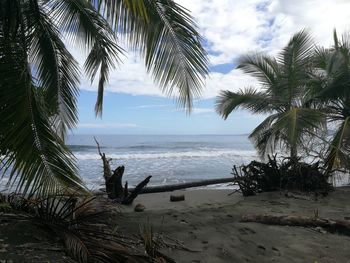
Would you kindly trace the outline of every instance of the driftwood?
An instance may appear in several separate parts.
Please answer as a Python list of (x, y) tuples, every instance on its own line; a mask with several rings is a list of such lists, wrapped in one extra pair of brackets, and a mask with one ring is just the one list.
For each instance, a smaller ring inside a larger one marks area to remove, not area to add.
[(234, 182), (234, 178), (219, 178), (217, 179), (211, 179), (192, 182), (187, 183), (183, 183), (167, 185), (159, 186), (147, 187), (143, 188), (140, 194), (155, 193), (167, 192), (171, 192), (176, 190), (180, 190), (190, 188), (205, 186), (217, 184), (231, 183)]
[[(152, 176), (148, 176), (145, 180), (139, 183), (133, 190), (129, 192), (129, 194), (125, 196), (123, 201), (121, 202), (124, 204), (131, 204), (133, 200), (137, 197), (138, 194), (142, 193), (142, 192), (144, 188), (149, 182)], [(128, 192), (127, 189), (127, 182), (126, 185), (126, 192)]]
[[(96, 138), (94, 138), (97, 145), (98, 152), (101, 157), (103, 164), (103, 175), (105, 180), (106, 192), (109, 198), (114, 199), (123, 204), (131, 204), (136, 197), (140, 194), (170, 192), (177, 190), (211, 185), (218, 184), (231, 183), (235, 181), (234, 177), (229, 178), (225, 178), (211, 179), (192, 182), (150, 187), (146, 187), (150, 180), (152, 176), (148, 176), (146, 179), (141, 182), (134, 188), (128, 189), (128, 183), (126, 182), (123, 188), (122, 179), (124, 172), (125, 168), (124, 166), (120, 166), (112, 172), (110, 165), (111, 159), (107, 158), (105, 154), (101, 152), (100, 146)], [(97, 192), (94, 194), (98, 195), (103, 194), (103, 192)]]
[[(145, 194), (154, 193), (169, 192), (190, 188), (205, 186), (217, 184), (232, 183), (235, 179), (231, 177), (232, 178), (222, 178), (214, 179), (202, 180), (193, 182), (185, 183), (173, 184), (169, 185), (157, 186), (146, 187), (139, 191), (138, 194)], [(103, 194), (103, 192), (96, 192), (93, 194), (99, 195)], [(134, 191), (134, 190), (138, 187), (129, 189), (130, 192)]]
[(97, 145), (99, 155), (100, 155), (103, 162), (103, 166), (104, 170), (103, 174), (105, 181), (106, 191), (109, 198), (117, 201), (122, 204), (128, 205), (132, 203), (133, 201), (143, 189), (149, 182), (152, 176), (149, 176), (144, 180), (137, 185), (134, 189), (130, 190), (128, 188), (128, 183), (126, 182), (123, 188), (122, 182), (122, 178), (125, 170), (125, 166), (120, 166), (116, 168), (113, 172), (110, 166), (111, 159), (108, 159), (105, 154), (101, 152), (100, 146), (95, 137), (94, 139)]
[(285, 215), (279, 215), (257, 214), (248, 214), (250, 215), (245, 215), (241, 217), (241, 222), (253, 222), (271, 225), (291, 226), (310, 227), (320, 227), (332, 233), (337, 233), (346, 235), (350, 236), (350, 221), (346, 220), (339, 220), (327, 219), (316, 217), (295, 216)]
[(177, 202), (186, 200), (185, 199), (185, 195), (171, 195), (170, 197), (170, 201), (173, 202)]
[(239, 186), (240, 190), (244, 196), (250, 196), (258, 193), (279, 190), (288, 190), (306, 192), (312, 192), (317, 194), (326, 195), (332, 188), (328, 181), (330, 174), (323, 171), (322, 167), (319, 166), (319, 163), (309, 164), (302, 162), (299, 160), (291, 160), (290, 158), (286, 158), (282, 161), (278, 161), (275, 154), (274, 156), (268, 156), (268, 161), (266, 162), (253, 161), (246, 165), (239, 167), (234, 166), (231, 173), (235, 179), (234, 182)]

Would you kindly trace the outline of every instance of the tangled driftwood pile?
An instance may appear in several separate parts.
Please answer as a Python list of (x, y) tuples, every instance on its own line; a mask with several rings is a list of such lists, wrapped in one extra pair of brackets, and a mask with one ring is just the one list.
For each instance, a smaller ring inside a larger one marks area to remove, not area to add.
[(234, 181), (239, 187), (241, 192), (245, 196), (255, 195), (256, 193), (279, 190), (294, 190), (306, 192), (318, 192), (322, 194), (327, 194), (331, 190), (331, 186), (328, 181), (329, 181), (330, 173), (325, 172), (319, 165), (319, 163), (309, 164), (296, 160), (286, 159), (283, 161), (277, 161), (276, 155), (272, 157), (268, 156), (268, 160), (266, 163), (257, 161), (253, 161), (247, 165), (244, 165), (238, 168), (235, 165), (232, 170), (232, 173), (234, 177)]

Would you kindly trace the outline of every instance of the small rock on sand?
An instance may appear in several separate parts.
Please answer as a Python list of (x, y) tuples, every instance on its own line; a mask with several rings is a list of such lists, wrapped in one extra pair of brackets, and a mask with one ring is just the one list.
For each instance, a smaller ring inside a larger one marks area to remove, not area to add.
[(139, 203), (139, 204), (136, 205), (134, 209), (135, 212), (141, 212), (145, 210), (145, 206)]
[(185, 196), (183, 195), (172, 195), (170, 196), (170, 200), (171, 202), (175, 202), (184, 201), (185, 200)]

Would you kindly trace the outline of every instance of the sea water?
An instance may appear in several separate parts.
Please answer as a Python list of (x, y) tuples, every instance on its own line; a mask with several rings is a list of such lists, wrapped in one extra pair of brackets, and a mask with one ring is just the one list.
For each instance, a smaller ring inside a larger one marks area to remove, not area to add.
[[(151, 174), (152, 177), (149, 185), (161, 185), (194, 181), (204, 179), (221, 178), (230, 177), (233, 165), (247, 164), (252, 160), (257, 158), (257, 154), (246, 135), (234, 135), (230, 136), (220, 135), (107, 135), (95, 135), (101, 147), (101, 151), (106, 153), (107, 157), (112, 158), (111, 164), (112, 170), (121, 165), (125, 165), (125, 171), (123, 179), (128, 181), (130, 188)], [(102, 162), (97, 150), (96, 144), (92, 135), (76, 135), (68, 137), (67, 144), (77, 159), (77, 163), (80, 175), (91, 189), (99, 189), (103, 183), (103, 169)]]

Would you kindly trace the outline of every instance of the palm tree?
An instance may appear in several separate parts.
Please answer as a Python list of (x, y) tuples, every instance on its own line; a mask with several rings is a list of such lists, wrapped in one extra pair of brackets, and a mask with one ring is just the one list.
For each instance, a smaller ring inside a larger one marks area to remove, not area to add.
[(315, 60), (315, 65), (314, 84), (311, 90), (314, 101), (322, 106), (327, 112), (327, 117), (332, 134), (330, 143), (327, 151), (325, 163), (329, 171), (336, 169), (350, 169), (350, 84), (350, 39), (348, 34), (344, 34), (341, 41), (338, 38), (336, 31), (334, 31), (334, 43), (333, 47), (326, 49), (319, 47), (316, 49)]
[(81, 180), (77, 174), (74, 158), (64, 143), (64, 134), (78, 123), (76, 103), (80, 74), (77, 62), (65, 45), (65, 41), (75, 44), (75, 46), (88, 53), (84, 66), (85, 72), (92, 82), (99, 75), (98, 94), (95, 111), (98, 116), (102, 113), (103, 92), (110, 72), (120, 61), (120, 56), (124, 52), (120, 44), (120, 39), (125, 41), (129, 48), (139, 52), (144, 58), (146, 68), (152, 75), (154, 80), (168, 95), (172, 95), (177, 91), (179, 104), (190, 110), (192, 105), (192, 99), (200, 94), (203, 83), (208, 71), (206, 54), (201, 45), (201, 38), (198, 33), (193, 19), (187, 11), (172, 0), (1, 0), (0, 5), (0, 151), (2, 158), (0, 168), (2, 173), (9, 173), (10, 183), (17, 182), (17, 191), (41, 194), (52, 193), (66, 186), (84, 188)]
[(254, 77), (259, 81), (260, 85), (259, 89), (251, 87), (236, 92), (226, 91), (222, 91), (217, 101), (217, 112), (225, 119), (229, 116), (232, 111), (238, 108), (242, 108), (258, 114), (269, 114), (269, 116), (255, 128), (249, 137), (254, 143), (260, 154), (263, 158), (267, 153), (273, 152), (278, 147), (289, 150), (292, 160), (296, 160), (298, 153), (298, 146), (301, 144), (304, 134), (315, 129), (324, 123), (324, 116), (320, 111), (307, 105), (309, 98), (305, 96), (307, 88), (311, 79), (311, 59), (313, 52), (313, 46), (309, 34), (302, 30), (294, 35), (290, 40), (288, 44), (280, 53), (276, 58), (260, 54), (250, 55), (240, 58), (238, 68), (241, 69), (246, 73)]

